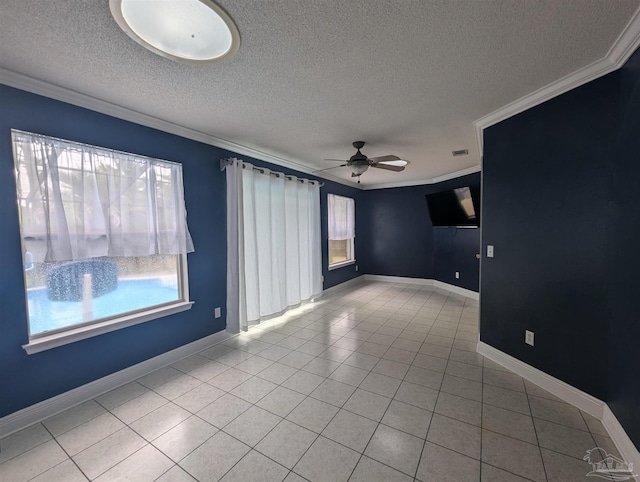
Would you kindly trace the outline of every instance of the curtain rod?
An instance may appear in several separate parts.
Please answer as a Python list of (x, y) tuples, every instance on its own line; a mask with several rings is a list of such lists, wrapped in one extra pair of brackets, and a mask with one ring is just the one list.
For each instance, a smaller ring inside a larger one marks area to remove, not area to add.
[(220, 160), (220, 170), (223, 171), (227, 166), (231, 164), (235, 161), (241, 162), (243, 165), (247, 165), (251, 166), (253, 170), (264, 174), (268, 171), (269, 174), (278, 177), (282, 176), (283, 177), (290, 180), (295, 180), (304, 183), (305, 181), (314, 183), (318, 183), (319, 187), (326, 185), (323, 182), (301, 178), (297, 178), (297, 176), (287, 175), (281, 172), (275, 171), (265, 168), (257, 167), (250, 163), (241, 160), (236, 158), (225, 158)]

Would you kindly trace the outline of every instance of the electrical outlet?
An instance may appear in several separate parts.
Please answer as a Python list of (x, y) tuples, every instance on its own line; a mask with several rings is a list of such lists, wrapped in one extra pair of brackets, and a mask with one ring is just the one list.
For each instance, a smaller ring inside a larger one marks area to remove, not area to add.
[(525, 343), (529, 345), (534, 346), (534, 332), (533, 332), (526, 330), (525, 333)]
[(358, 269), (358, 265), (355, 265), (355, 270), (357, 273)]
[(460, 279), (460, 274), (457, 270), (455, 273), (455, 277), (456, 279)]
[(492, 258), (494, 257), (494, 246), (492, 245), (487, 245), (487, 257)]
[(221, 309), (220, 307), (216, 307), (214, 311), (215, 318), (220, 318), (221, 316)]

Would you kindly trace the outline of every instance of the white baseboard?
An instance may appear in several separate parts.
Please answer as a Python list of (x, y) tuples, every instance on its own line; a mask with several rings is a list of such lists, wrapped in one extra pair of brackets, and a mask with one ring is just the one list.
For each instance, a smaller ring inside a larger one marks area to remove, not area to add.
[(0, 418), (0, 438), (27, 427), (32, 424), (50, 417), (79, 404), (85, 402), (120, 386), (135, 380), (155, 370), (174, 363), (179, 360), (192, 355), (205, 349), (212, 345), (218, 344), (235, 335), (230, 334), (225, 331), (221, 331), (200, 339), (109, 375), (25, 408), (4, 417)]
[(397, 283), (421, 285), (422, 286), (432, 286), (452, 292), (475, 300), (479, 300), (479, 293), (434, 279), (416, 278), (379, 275), (372, 275), (368, 274), (364, 276), (365, 280), (370, 281), (375, 281)]
[(609, 407), (605, 403), (602, 421), (605, 428), (611, 437), (623, 458), (627, 463), (632, 463), (635, 469), (633, 473), (640, 474), (640, 453), (631, 440), (618, 420)]
[(378, 275), (366, 274), (364, 276), (365, 280), (370, 281), (375, 281), (395, 283), (412, 284), (424, 286), (433, 286), (433, 280), (431, 279), (406, 277), (394, 276)]
[(365, 275), (361, 275), (346, 281), (323, 290), (321, 296), (329, 295), (343, 290), (348, 287), (357, 285), (363, 283), (365, 279)]
[(633, 463), (635, 467), (640, 468), (640, 454), (626, 432), (606, 403), (566, 383), (503, 352), (479, 340), (477, 347), (477, 352), (535, 384), (559, 398), (601, 420), (605, 428), (625, 461)]
[(477, 352), (484, 356), (537, 385), (561, 399), (571, 404), (597, 418), (602, 421), (605, 402), (598, 399), (544, 372), (481, 341), (477, 343)]
[(439, 288), (447, 290), (453, 293), (459, 294), (468, 298), (476, 300), (479, 300), (479, 293), (474, 291), (463, 288), (436, 280), (433, 280), (433, 286)]

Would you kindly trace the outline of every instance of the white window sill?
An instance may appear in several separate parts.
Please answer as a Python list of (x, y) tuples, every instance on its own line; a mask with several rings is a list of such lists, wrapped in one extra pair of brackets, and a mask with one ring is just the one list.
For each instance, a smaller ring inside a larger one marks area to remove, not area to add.
[(127, 315), (117, 318), (108, 320), (103, 322), (81, 327), (63, 332), (36, 338), (30, 340), (28, 344), (21, 346), (29, 355), (68, 344), (85, 339), (155, 319), (172, 314), (184, 311), (189, 310), (194, 302), (187, 301), (177, 303)]
[(337, 263), (328, 266), (328, 271), (341, 268), (347, 266), (354, 264), (355, 264), (356, 260), (355, 259)]

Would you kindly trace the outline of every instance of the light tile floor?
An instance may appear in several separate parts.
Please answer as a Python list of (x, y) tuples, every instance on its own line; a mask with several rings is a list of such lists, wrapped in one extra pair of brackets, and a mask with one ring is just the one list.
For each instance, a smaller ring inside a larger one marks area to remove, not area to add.
[(370, 481), (560, 481), (585, 480), (590, 467), (581, 459), (588, 449), (599, 446), (614, 454), (618, 453), (600, 422), (476, 353), (478, 330), (478, 302), (430, 287), (370, 282), (324, 298), (153, 373), (0, 440), (0, 482), (38, 481), (55, 482), (132, 480), (137, 481)]

